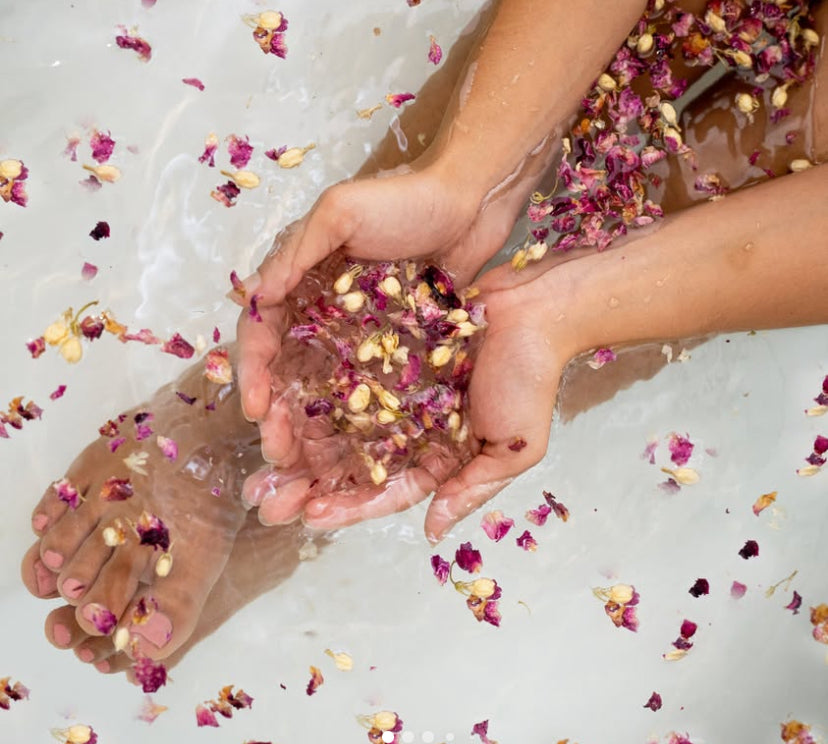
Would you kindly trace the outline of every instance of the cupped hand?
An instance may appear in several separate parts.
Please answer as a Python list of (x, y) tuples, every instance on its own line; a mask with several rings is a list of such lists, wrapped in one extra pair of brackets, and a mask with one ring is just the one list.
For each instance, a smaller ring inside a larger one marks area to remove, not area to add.
[(299, 283), (306, 271), (338, 249), (353, 257), (370, 260), (429, 257), (454, 275), (457, 286), (466, 286), (493, 255), (502, 247), (526, 198), (522, 191), (507, 191), (483, 204), (477, 198), (470, 198), (429, 167), (418, 170), (407, 169), (335, 185), (324, 192), (306, 216), (283, 231), (276, 239), (273, 248), (256, 272), (245, 280), (245, 294), (235, 299), (248, 306), (254, 296), (263, 322), (258, 322), (246, 309), (241, 312), (237, 330), (240, 350), (239, 381), (245, 417), (263, 424), (263, 453), (269, 460), (281, 465), (282, 444), (277, 423), (287, 415), (272, 394), (271, 369), (278, 366), (284, 298)]
[[(474, 442), (472, 459), (461, 467), (457, 459), (438, 452), (410, 466), (382, 485), (339, 488), (316, 498), (290, 498), (273, 488), (261, 503), (269, 521), (289, 521), (301, 513), (306, 525), (322, 529), (333, 529), (404, 510), (435, 493), (426, 513), (425, 533), (433, 543), (443, 538), (452, 526), (493, 497), (515, 477), (541, 460), (546, 452), (558, 385), (564, 365), (569, 361), (568, 345), (549, 319), (552, 308), (544, 305), (544, 299), (530, 275), (518, 275), (507, 265), (487, 273), (479, 283), (489, 325), (470, 380), (468, 417)], [(328, 440), (323, 446), (335, 452), (334, 440)], [(263, 473), (255, 476), (256, 480), (269, 477)]]

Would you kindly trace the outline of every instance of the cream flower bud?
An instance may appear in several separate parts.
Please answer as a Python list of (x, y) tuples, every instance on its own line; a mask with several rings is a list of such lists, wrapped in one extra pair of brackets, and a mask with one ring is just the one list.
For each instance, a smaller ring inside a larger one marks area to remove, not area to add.
[(771, 97), (771, 103), (775, 108), (779, 109), (785, 106), (788, 97), (787, 90), (787, 85), (783, 85), (775, 88)]
[(96, 166), (83, 165), (83, 168), (91, 172), (101, 181), (109, 182), (111, 183), (117, 181), (121, 176), (121, 171), (116, 166), (106, 164), (102, 165)]
[(735, 98), (736, 105), (740, 112), (747, 114), (753, 113), (759, 106), (758, 100), (748, 93), (738, 93)]
[(394, 276), (388, 276), (381, 281), (378, 286), (380, 291), (389, 296), (396, 299), (401, 297), (402, 288), (398, 279)]
[(170, 573), (173, 566), (173, 555), (169, 552), (164, 552), (159, 557), (155, 565), (155, 573), (158, 577), (163, 578), (167, 577)]
[(326, 649), (325, 654), (332, 658), (338, 670), (343, 671), (351, 671), (353, 668), (353, 661), (350, 655), (344, 652), (334, 652), (330, 649)]
[(789, 165), (789, 169), (793, 172), (801, 172), (808, 169), (812, 167), (813, 165), (809, 160), (805, 159), (796, 159), (791, 161)]
[(335, 294), (342, 295), (348, 292), (353, 284), (354, 278), (353, 274), (347, 271), (340, 275), (334, 283), (333, 287)]
[(12, 180), (17, 178), (21, 175), (23, 166), (21, 161), (13, 159), (8, 159), (0, 161), (0, 178), (8, 180)]
[(463, 338), (469, 337), (473, 335), (479, 330), (478, 326), (468, 321), (458, 324), (458, 337)]
[(639, 55), (647, 55), (652, 49), (654, 45), (654, 39), (652, 34), (646, 32), (640, 36), (636, 44), (636, 50)]
[(61, 343), (69, 334), (69, 328), (65, 322), (57, 321), (46, 328), (43, 335), (46, 342), (50, 345), (56, 345)]
[(412, 282), (416, 275), (417, 271), (417, 267), (415, 263), (408, 261), (405, 266), (405, 274), (407, 282)]
[(441, 367), (448, 363), (452, 356), (452, 349), (448, 346), (439, 346), (432, 350), (429, 356), (429, 361), (433, 367)]
[(102, 537), (105, 544), (109, 547), (116, 547), (124, 543), (124, 540), (120, 531), (115, 528), (110, 526), (105, 528), (102, 532)]
[(820, 38), (818, 34), (813, 29), (807, 28), (801, 31), (802, 38), (806, 45), (811, 46), (815, 46), (819, 44)]
[(661, 470), (669, 475), (680, 485), (691, 485), (697, 483), (700, 479), (699, 473), (692, 468), (686, 467), (680, 467), (675, 469), (663, 468)]
[(373, 727), (378, 729), (381, 731), (387, 731), (396, 727), (398, 719), (395, 713), (388, 711), (382, 711), (375, 714), (370, 720)]
[(753, 61), (751, 56), (747, 53), (740, 50), (738, 50), (731, 55), (735, 63), (740, 67), (747, 69), (753, 68)]
[(597, 81), (598, 87), (607, 92), (613, 91), (617, 89), (617, 85), (615, 79), (610, 75), (606, 73), (602, 73), (599, 77)]
[(378, 358), (382, 356), (382, 350), (379, 344), (375, 338), (372, 337), (364, 340), (358, 347), (356, 353), (357, 360), (361, 363), (366, 363), (370, 361), (374, 358)]
[(352, 392), (349, 396), (347, 402), (349, 410), (353, 413), (359, 413), (365, 410), (369, 405), (371, 398), (371, 391), (368, 385), (364, 383), (360, 383)]
[(66, 739), (69, 744), (87, 744), (90, 740), (92, 736), (92, 729), (88, 725), (76, 724), (65, 730)]
[(456, 411), (452, 411), (448, 417), (447, 423), (449, 430), (454, 432), (458, 431), (461, 425), (462, 421), (460, 414)]
[(229, 172), (222, 169), (221, 174), (231, 179), (238, 187), (246, 189), (252, 189), (258, 187), (260, 184), (260, 180), (259, 176), (251, 171), (241, 170), (234, 172)]
[(395, 349), (391, 355), (393, 362), (400, 365), (404, 365), (408, 362), (409, 350), (408, 346), (400, 346)]
[(276, 11), (267, 10), (261, 13), (255, 18), (257, 25), (261, 28), (267, 31), (272, 31), (279, 27), (282, 23), (282, 14)]
[(675, 108), (671, 103), (665, 101), (659, 104), (659, 108), (661, 115), (665, 122), (672, 127), (677, 127), (677, 114)]
[(303, 148), (298, 148), (296, 147), (290, 148), (280, 155), (277, 161), (278, 165), (283, 168), (288, 169), (296, 167), (302, 163), (305, 155), (309, 150), (313, 149), (317, 146), (313, 143)]
[(631, 601), (634, 595), (634, 590), (632, 586), (623, 584), (616, 584), (609, 589), (609, 601), (620, 605), (625, 605)]
[(471, 594), (482, 599), (487, 599), (494, 594), (496, 586), (495, 581), (489, 578), (480, 578), (471, 582), (470, 588)]
[(76, 363), (82, 358), (83, 352), (82, 344), (78, 338), (74, 336), (70, 336), (63, 341), (59, 348), (59, 352), (64, 359), (70, 363)]
[(375, 485), (381, 485), (388, 477), (387, 471), (384, 465), (380, 462), (375, 462), (370, 469), (370, 478)]
[(712, 11), (707, 11), (704, 18), (706, 24), (710, 26), (715, 33), (721, 33), (726, 31), (726, 22), (722, 17)]
[(449, 322), (456, 323), (460, 323), (468, 320), (469, 316), (467, 311), (462, 308), (454, 308), (448, 312), (446, 318)]
[(393, 423), (397, 420), (397, 416), (393, 411), (383, 408), (377, 413), (376, 418), (377, 423), (384, 425), (389, 425)]
[(342, 303), (345, 310), (349, 312), (357, 312), (364, 306), (365, 296), (363, 292), (356, 290), (342, 295)]
[(386, 331), (381, 338), (381, 343), (383, 351), (387, 354), (393, 354), (399, 343), (399, 336), (395, 333), (391, 331)]
[(530, 246), (527, 250), (527, 259), (530, 261), (537, 261), (543, 258), (547, 252), (548, 248), (547, 244), (543, 240)]
[(121, 627), (113, 634), (113, 644), (116, 651), (121, 652), (125, 650), (129, 646), (130, 636), (129, 630), (125, 627)]
[(379, 402), (385, 410), (394, 411), (400, 410), (401, 401), (394, 395), (380, 386), (377, 386), (377, 388), (374, 392)]
[(683, 144), (683, 139), (679, 131), (672, 127), (666, 127), (664, 130), (663, 135), (665, 139), (669, 138), (675, 140), (675, 141), (679, 147)]

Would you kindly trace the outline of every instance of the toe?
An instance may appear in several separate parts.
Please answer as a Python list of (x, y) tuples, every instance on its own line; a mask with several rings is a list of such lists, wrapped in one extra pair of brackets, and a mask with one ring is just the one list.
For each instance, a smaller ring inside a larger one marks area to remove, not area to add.
[(31, 546), (24, 556), (21, 565), (21, 577), (25, 586), (35, 596), (41, 598), (53, 598), (58, 596), (57, 587), (57, 574), (46, 566), (41, 559), (40, 550), (40, 542)]
[(76, 510), (65, 510), (59, 518), (49, 522), (49, 526), (40, 542), (40, 554), (42, 562), (53, 571), (62, 571), (85, 542), (98, 526), (98, 512), (87, 504), (83, 504)]
[(68, 605), (64, 605), (54, 610), (47, 615), (45, 623), (45, 633), (48, 640), (56, 647), (62, 649), (69, 649), (74, 648), (90, 637), (80, 628), (75, 620), (75, 608)]

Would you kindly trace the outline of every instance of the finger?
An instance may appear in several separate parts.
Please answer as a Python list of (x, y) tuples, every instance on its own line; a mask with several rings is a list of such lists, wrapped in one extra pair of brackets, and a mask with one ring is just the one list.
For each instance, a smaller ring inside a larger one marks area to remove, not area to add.
[(389, 478), (387, 482), (379, 486), (368, 484), (310, 499), (305, 506), (304, 515), (304, 522), (309, 526), (322, 529), (335, 529), (347, 526), (369, 519), (375, 519), (403, 511), (422, 501), (435, 490), (438, 484), (433, 475), (423, 467), (416, 467), (407, 469)]
[(244, 505), (248, 508), (259, 507), (267, 495), (272, 491), (293, 481), (300, 477), (308, 475), (306, 468), (298, 466), (291, 469), (280, 470), (266, 465), (248, 476), (243, 483), (241, 497)]
[(425, 521), (426, 536), (432, 544), (439, 542), (455, 524), (479, 508), (510, 483), (512, 479), (541, 460), (546, 450), (548, 434), (538, 436), (539, 432), (535, 432), (534, 445), (526, 444), (521, 449), (516, 449), (516, 443), (529, 442), (533, 440), (518, 436), (496, 443), (486, 443), (481, 452), (438, 490), (429, 506)]
[(261, 322), (251, 316), (247, 309), (242, 311), (237, 324), (238, 352), (238, 377), (243, 413), (248, 420), (257, 421), (264, 418), (270, 406), (271, 400), (271, 376), (269, 366), (280, 353), (282, 336), (287, 324), (287, 309), (282, 306), (260, 309)]
[(281, 396), (273, 400), (264, 418), (260, 420), (259, 426), (262, 440), (261, 448), (263, 457), (266, 461), (280, 468), (291, 468), (299, 461), (301, 454), (301, 441), (295, 436), (293, 418), (295, 414), (287, 399)]

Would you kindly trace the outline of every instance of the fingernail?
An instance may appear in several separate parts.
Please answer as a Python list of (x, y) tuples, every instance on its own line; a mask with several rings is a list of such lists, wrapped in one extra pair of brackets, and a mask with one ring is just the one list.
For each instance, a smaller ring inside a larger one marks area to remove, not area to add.
[(39, 595), (44, 596), (53, 593), (57, 587), (57, 576), (51, 571), (46, 568), (40, 560), (34, 561), (34, 568), (38, 593)]
[(85, 588), (85, 584), (73, 578), (68, 578), (63, 582), (62, 589), (63, 595), (69, 599), (76, 599), (81, 596)]
[(155, 611), (144, 624), (131, 624), (131, 631), (147, 640), (157, 648), (162, 648), (170, 641), (172, 633), (172, 622), (166, 615), (160, 612)]
[(250, 296), (255, 293), (261, 284), (261, 277), (257, 271), (250, 275), (241, 281), (244, 288), (244, 292), (243, 296), (238, 290), (234, 289), (227, 293), (226, 297), (238, 305), (244, 307), (248, 304)]
[(43, 553), (42, 559), (43, 563), (50, 568), (55, 570), (60, 568), (64, 561), (63, 555), (51, 550), (48, 550)]
[(104, 673), (108, 673), (111, 667), (109, 662), (106, 660), (102, 660), (95, 663), (94, 666), (99, 672)]
[(56, 645), (63, 647), (68, 647), (71, 642), (71, 634), (67, 626), (58, 623), (53, 626), (52, 633), (53, 639)]
[(35, 532), (39, 532), (43, 530), (46, 526), (48, 522), (48, 516), (42, 513), (38, 513), (32, 517), (32, 526)]
[(80, 660), (86, 663), (90, 663), (94, 658), (94, 654), (92, 650), (88, 648), (83, 648), (77, 651), (77, 655)]

